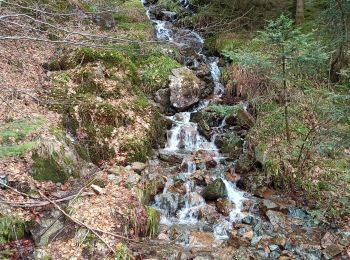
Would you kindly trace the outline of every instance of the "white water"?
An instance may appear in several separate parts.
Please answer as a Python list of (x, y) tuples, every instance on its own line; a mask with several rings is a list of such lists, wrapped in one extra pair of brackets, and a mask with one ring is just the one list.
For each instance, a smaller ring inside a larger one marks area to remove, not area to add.
[[(216, 239), (221, 240), (228, 238), (228, 232), (232, 226), (232, 222), (239, 220), (243, 217), (241, 210), (244, 199), (244, 193), (236, 188), (235, 184), (225, 179), (222, 169), (221, 162), (223, 158), (220, 154), (218, 149), (215, 145), (215, 141), (216, 133), (221, 131), (225, 125), (225, 119), (214, 131), (214, 136), (211, 141), (207, 141), (204, 137), (199, 134), (197, 124), (190, 121), (191, 113), (200, 111), (209, 105), (210, 100), (202, 100), (189, 112), (182, 112), (168, 118), (173, 121), (173, 126), (168, 132), (168, 137), (165, 149), (171, 152), (184, 152), (189, 155), (182, 161), (182, 166), (186, 166), (187, 171), (182, 173), (186, 179), (184, 185), (186, 189), (186, 194), (180, 197), (173, 197), (169, 189), (175, 182), (169, 177), (162, 194), (156, 195), (154, 207), (160, 210), (162, 214), (161, 219), (161, 224), (170, 226), (175, 224), (188, 225), (194, 226), (203, 224), (198, 218), (199, 209), (206, 205), (205, 201), (198, 193), (194, 192), (195, 189), (193, 181), (189, 179), (190, 175), (197, 170), (197, 165), (193, 160), (191, 155), (200, 150), (205, 150), (211, 154), (218, 164), (217, 168), (218, 172), (217, 178), (221, 178), (224, 182), (227, 193), (227, 199), (235, 204), (235, 208), (230, 212), (229, 217), (224, 217), (213, 227), (214, 231), (213, 233)], [(188, 39), (187, 36), (192, 36), (191, 40), (195, 39), (201, 47), (204, 43), (204, 39), (196, 32), (186, 30), (182, 37), (173, 38), (174, 34), (167, 22), (158, 20), (153, 20), (155, 25), (156, 33), (158, 39), (182, 44), (181, 39)], [(201, 52), (203, 48), (199, 48), (198, 58), (210, 66), (212, 79), (214, 86), (214, 98), (220, 98), (224, 91), (224, 87), (220, 82), (220, 70), (218, 66), (218, 58), (208, 58)], [(188, 8), (189, 4), (187, 0), (183, 0), (179, 2), (183, 7)], [(184, 203), (178, 207), (179, 199), (184, 199)], [(148, 16), (150, 17), (149, 8), (145, 7)], [(195, 60), (194, 64), (199, 65), (199, 61)], [(145, 5), (145, 0), (140, 1)], [(174, 207), (177, 207), (175, 211)]]

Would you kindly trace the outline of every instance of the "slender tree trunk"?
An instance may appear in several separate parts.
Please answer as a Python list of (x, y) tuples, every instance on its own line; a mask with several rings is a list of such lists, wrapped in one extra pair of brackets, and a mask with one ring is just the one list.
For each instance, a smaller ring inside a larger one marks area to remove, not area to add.
[(289, 118), (288, 103), (288, 95), (287, 88), (286, 69), (286, 57), (283, 57), (283, 84), (284, 106), (285, 127), (286, 134), (286, 138), (288, 143), (291, 143), (290, 130)]
[(304, 0), (295, 0), (295, 22), (297, 25), (301, 23), (303, 21), (304, 17)]

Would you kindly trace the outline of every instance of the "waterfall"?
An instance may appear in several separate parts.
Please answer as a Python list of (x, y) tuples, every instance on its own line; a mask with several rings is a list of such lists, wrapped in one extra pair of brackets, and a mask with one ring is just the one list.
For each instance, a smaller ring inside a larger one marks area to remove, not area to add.
[[(197, 165), (193, 157), (200, 150), (207, 152), (216, 160), (217, 165), (213, 172), (215, 172), (217, 178), (221, 178), (225, 186), (228, 200), (232, 202), (235, 206), (227, 217), (223, 217), (213, 228), (213, 233), (216, 239), (220, 240), (228, 238), (228, 232), (232, 226), (232, 222), (239, 220), (243, 217), (242, 210), (243, 201), (245, 200), (244, 193), (240, 191), (236, 188), (235, 184), (225, 179), (224, 172), (225, 166), (222, 159), (223, 158), (215, 144), (216, 134), (223, 130), (225, 123), (225, 119), (218, 128), (213, 129), (215, 132), (210, 142), (199, 133), (197, 124), (191, 121), (191, 114), (202, 110), (206, 108), (214, 98), (220, 98), (224, 91), (224, 87), (220, 82), (220, 70), (217, 57), (206, 57), (202, 52), (202, 48), (198, 48), (198, 59), (193, 61), (194, 67), (199, 67), (200, 61), (209, 66), (213, 83), (215, 87), (213, 99), (203, 99), (194, 107), (189, 111), (178, 113), (168, 118), (173, 122), (172, 127), (167, 133), (168, 140), (164, 149), (171, 153), (176, 153), (180, 152), (188, 155), (183, 161), (181, 167), (184, 171), (179, 173), (183, 179), (184, 194), (172, 193), (170, 188), (176, 181), (171, 178), (169, 178), (162, 193), (157, 195), (152, 206), (161, 212), (161, 224), (169, 226), (174, 225), (203, 226), (206, 222), (199, 219), (199, 210), (207, 205), (204, 199), (200, 194), (200, 190), (204, 187), (196, 187), (192, 179), (190, 178), (192, 174), (196, 173)], [(152, 20), (155, 25), (156, 35), (159, 40), (172, 42), (180, 45), (190, 36), (197, 42), (199, 46), (203, 46), (204, 40), (197, 32), (193, 31), (185, 30), (181, 37), (174, 37), (175, 33), (172, 30), (171, 23), (166, 21)], [(189, 4), (187, 0), (183, 0), (179, 2), (184, 8), (189, 8)], [(149, 17), (149, 7), (145, 6), (146, 11)], [(145, 0), (140, 1), (145, 5)]]

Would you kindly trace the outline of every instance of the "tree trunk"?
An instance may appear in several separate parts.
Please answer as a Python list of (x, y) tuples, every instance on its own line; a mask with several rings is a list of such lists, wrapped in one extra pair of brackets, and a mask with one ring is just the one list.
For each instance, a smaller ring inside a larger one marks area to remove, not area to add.
[(295, 0), (295, 22), (297, 25), (301, 23), (303, 21), (304, 17), (304, 0)]
[(286, 57), (283, 57), (282, 65), (283, 73), (283, 84), (284, 108), (285, 125), (286, 137), (287, 141), (290, 145), (291, 142), (290, 127), (289, 121), (288, 100), (288, 98), (287, 82), (286, 75)]

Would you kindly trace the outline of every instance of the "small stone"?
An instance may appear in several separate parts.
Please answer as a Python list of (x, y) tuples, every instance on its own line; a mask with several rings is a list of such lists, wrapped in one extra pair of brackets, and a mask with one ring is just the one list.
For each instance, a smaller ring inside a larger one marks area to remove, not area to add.
[(137, 173), (140, 173), (148, 166), (144, 163), (138, 162), (134, 162), (134, 164), (133, 162), (131, 166), (132, 170), (133, 170)]
[(251, 240), (251, 246), (255, 246), (261, 241), (262, 237), (263, 236), (258, 236), (254, 235)]
[(169, 241), (170, 240), (168, 236), (166, 234), (162, 233), (160, 234), (159, 234), (157, 238), (160, 240), (164, 240)]
[(247, 216), (246, 216), (242, 219), (242, 223), (250, 225), (252, 225), (255, 219), (253, 216), (249, 215)]
[(91, 187), (96, 194), (102, 194), (103, 192), (103, 188), (99, 187), (98, 185), (92, 184)]
[(273, 245), (269, 245), (269, 247), (271, 251), (275, 251), (279, 249), (279, 246), (278, 245), (272, 244)]
[(130, 184), (131, 185), (136, 185), (140, 180), (140, 176), (137, 174), (130, 174), (126, 181), (126, 183)]

